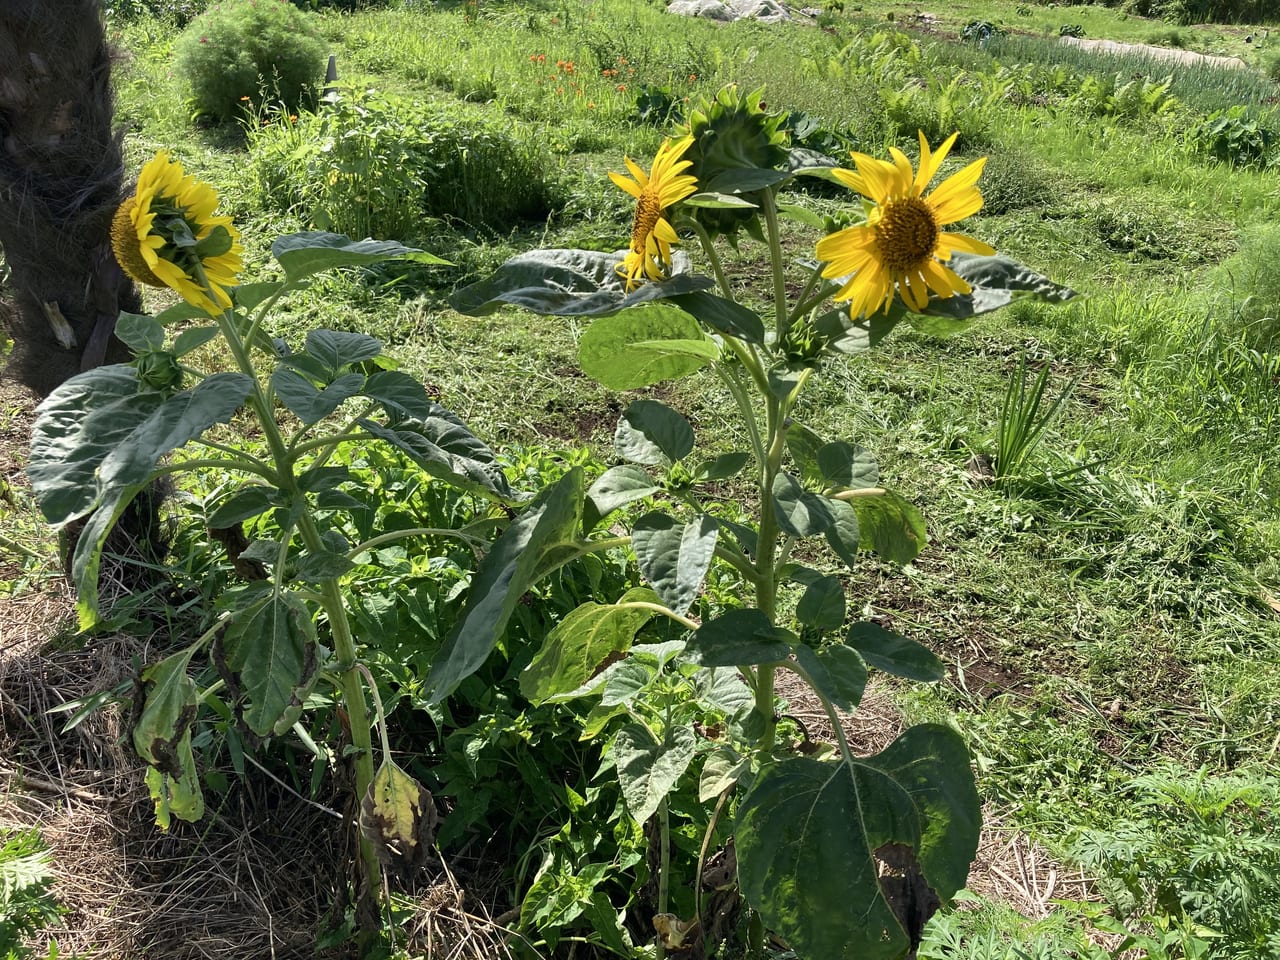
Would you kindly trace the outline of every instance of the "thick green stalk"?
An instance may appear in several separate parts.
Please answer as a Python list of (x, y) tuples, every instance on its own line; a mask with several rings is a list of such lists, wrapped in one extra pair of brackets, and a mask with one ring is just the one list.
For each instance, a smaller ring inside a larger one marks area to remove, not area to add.
[[(767, 409), (767, 431), (770, 443), (761, 470), (759, 493), (761, 516), (758, 538), (756, 565), (757, 580), (756, 587), (757, 606), (773, 624), (776, 615), (777, 578), (775, 556), (778, 544), (779, 530), (774, 510), (772, 492), (774, 481), (781, 469), (782, 456), (785, 445), (785, 425), (781, 401), (769, 394), (766, 399)], [(760, 744), (766, 751), (771, 750), (774, 742), (776, 723), (774, 715), (774, 681), (776, 668), (770, 665), (759, 665), (754, 686), (756, 711), (763, 721), (764, 729)]]
[[(338, 583), (332, 579), (321, 582), (322, 605), (329, 621), (339, 671), (341, 691), (355, 752), (353, 760), (357, 801), (363, 798), (373, 778), (371, 721), (357, 665), (357, 650)], [(304, 502), (294, 471), (295, 462), (288, 451), (248, 351), (236, 328), (232, 312), (228, 310), (215, 319), (239, 369), (252, 381), (248, 401), (258, 420), (276, 468), (280, 490), (293, 501)], [(376, 896), (380, 880), (380, 869), (374, 847), (362, 836), (358, 836), (361, 863), (368, 896)], [(298, 518), (298, 530), (308, 550), (323, 552), (324, 544), (310, 514), (304, 510)], [(216, 300), (202, 269), (197, 264), (196, 273), (210, 298)]]
[(687, 222), (697, 234), (722, 294), (726, 299), (734, 300), (732, 290), (711, 237), (703, 225), (694, 218), (690, 218)]
[[(660, 863), (658, 883), (657, 912), (661, 914), (668, 912), (670, 873), (670, 826), (667, 799), (664, 795), (659, 804), (658, 811), (660, 839)], [(656, 941), (657, 957), (661, 960), (665, 955), (664, 943), (660, 933)]]
[(789, 325), (786, 298), (784, 264), (780, 240), (778, 213), (772, 187), (761, 191), (761, 207), (767, 230), (774, 291), (775, 325), (777, 343), (781, 344), (785, 339)]

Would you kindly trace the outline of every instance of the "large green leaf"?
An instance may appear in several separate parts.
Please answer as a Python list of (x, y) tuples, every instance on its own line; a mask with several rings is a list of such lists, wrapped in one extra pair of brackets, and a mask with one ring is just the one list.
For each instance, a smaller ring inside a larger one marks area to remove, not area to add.
[(687, 419), (670, 407), (659, 401), (644, 399), (633, 401), (619, 420), (615, 432), (615, 448), (620, 456), (635, 463), (658, 466), (679, 461), (692, 452), (694, 441), (693, 430)]
[(227, 422), (248, 394), (252, 382), (244, 375), (232, 373), (214, 374), (192, 388), (166, 398), (152, 392), (139, 395), (136, 371), (125, 365), (101, 367), (65, 381), (40, 405), (34, 426), (28, 474), (40, 507), (50, 521), (60, 526), (96, 508), (112, 490), (146, 484), (161, 457), (200, 435), (215, 423)]
[(838, 578), (833, 576), (821, 576), (809, 583), (797, 606), (796, 615), (798, 621), (802, 626), (822, 632), (834, 630), (842, 626), (846, 613), (846, 599), (844, 586)]
[(653, 610), (628, 608), (627, 604), (638, 602), (658, 603), (658, 598), (652, 590), (643, 587), (630, 590), (615, 604), (584, 603), (569, 614), (548, 633), (540, 650), (520, 677), (521, 693), (535, 703), (578, 689), (589, 681), (612, 655), (623, 653), (630, 647), (637, 631), (657, 613)]
[(828, 543), (836, 554), (850, 567), (854, 567), (861, 542), (861, 534), (856, 511), (847, 501), (828, 500), (828, 508), (833, 518), (833, 523), (824, 533)]
[(950, 900), (965, 884), (970, 866), (976, 853), (981, 825), (981, 807), (972, 772), (969, 754), (962, 737), (950, 727), (937, 724), (921, 724), (909, 728), (880, 754), (868, 758), (865, 762), (890, 776), (908, 795), (921, 820), (921, 844), (916, 850), (917, 861), (930, 886), (943, 902)]
[(286, 504), (286, 496), (276, 488), (260, 484), (252, 484), (220, 501), (216, 509), (206, 517), (206, 526), (215, 530), (228, 528), (272, 509)]
[(678, 271), (688, 261), (677, 256), (675, 275), (666, 281), (642, 284), (629, 294), (616, 270), (627, 251), (611, 253), (565, 249), (532, 250), (512, 258), (502, 265), (492, 278), (473, 284), (454, 293), (448, 300), (457, 312), (472, 316), (488, 315), (505, 304), (515, 305), (543, 315), (600, 317), (646, 302), (706, 289), (713, 285), (712, 279)]
[(533, 585), (535, 573), (545, 553), (573, 541), (581, 519), (584, 481), (582, 469), (576, 466), (553, 484), (543, 489), (497, 540), (473, 576), (467, 602), (455, 626), (442, 645), (422, 691), (430, 703), (437, 703), (449, 695), (463, 680), (481, 666), (496, 645), (512, 613), (526, 591)]
[(847, 645), (856, 650), (868, 664), (889, 674), (920, 682), (935, 682), (942, 679), (945, 673), (944, 665), (933, 652), (923, 645), (893, 633), (870, 621), (853, 624), (846, 640)]
[(421, 382), (407, 373), (395, 370), (382, 370), (368, 376), (361, 394), (382, 403), (389, 416), (395, 420), (408, 419), (429, 419), (438, 407), (430, 398)]
[(840, 490), (847, 489), (863, 489), (877, 486), (879, 479), (878, 465), (872, 453), (857, 445), (843, 441), (836, 441), (824, 445), (817, 451), (816, 464), (824, 487)]
[(659, 598), (677, 615), (684, 615), (696, 600), (713, 557), (719, 529), (713, 517), (702, 515), (691, 523), (683, 524), (660, 512), (652, 512), (636, 520), (632, 533), (632, 543), (642, 575), (651, 583)]
[(655, 813), (660, 803), (672, 790), (688, 768), (695, 754), (696, 740), (693, 730), (687, 726), (675, 725), (668, 728), (662, 742), (657, 742), (648, 729), (637, 723), (630, 723), (619, 732), (610, 749), (610, 755), (615, 760), (620, 784), (628, 811), (637, 822), (644, 823)]
[(294, 370), (282, 365), (277, 367), (272, 373), (271, 384), (280, 400), (300, 421), (309, 426), (329, 415), (346, 400), (361, 393), (365, 384), (365, 374), (353, 373), (339, 377), (322, 389), (318, 388), (306, 377)]
[(165, 334), (163, 325), (151, 316), (134, 314), (122, 311), (118, 316), (115, 329), (115, 336), (128, 346), (136, 355), (161, 350), (164, 344)]
[(294, 283), (310, 275), (333, 268), (348, 266), (369, 266), (389, 259), (406, 259), (429, 264), (448, 264), (448, 262), (426, 252), (391, 241), (362, 240), (354, 241), (343, 235), (319, 231), (308, 231), (280, 237), (273, 242), (271, 250), (273, 256), (281, 265), (289, 282)]
[(482, 441), (473, 435), (462, 421), (444, 407), (431, 403), (432, 416), (397, 422), (392, 428), (369, 420), (358, 421), (360, 426), (370, 434), (391, 444), (409, 456), (430, 475), (465, 490), (505, 500), (512, 499), (512, 492), (493, 451)]
[(231, 675), (225, 677), (231, 687), (243, 694), (242, 717), (248, 728), (261, 737), (284, 734), (298, 720), (306, 697), (316, 678), (317, 664), (316, 637), (311, 615), (302, 599), (290, 591), (275, 591), (261, 604), (233, 617), (218, 641), (216, 661)]
[(1057, 284), (1015, 260), (1000, 255), (984, 256), (956, 252), (946, 266), (971, 285), (971, 293), (943, 299), (931, 297), (922, 315), (908, 315), (908, 320), (917, 330), (936, 335), (947, 335), (969, 329), (971, 318), (1007, 305), (1018, 299), (1029, 299), (1058, 304), (1079, 296), (1070, 288)]
[(915, 559), (928, 542), (924, 519), (918, 508), (892, 491), (881, 495), (857, 497), (850, 501), (857, 515), (862, 550), (871, 550), (890, 563), (906, 564)]
[(92, 626), (97, 616), (97, 580), (101, 550), (109, 532), (130, 501), (147, 486), (161, 457), (203, 434), (213, 424), (228, 421), (250, 391), (252, 381), (242, 374), (222, 373), (208, 377), (193, 388), (165, 398), (151, 392), (138, 395), (136, 373), (128, 366), (108, 366), (74, 377), (59, 387), (40, 407), (33, 435), (29, 473), (39, 504), (50, 521), (61, 525), (95, 511), (80, 534), (72, 560), (72, 575), (78, 591), (78, 609), (83, 629)]
[[(887, 314), (878, 311), (865, 318), (850, 318), (848, 307), (842, 306), (820, 315), (814, 322), (815, 333), (822, 339), (824, 352), (835, 355), (854, 355), (869, 351), (887, 337), (907, 313), (900, 301), (894, 300)], [(838, 287), (833, 285), (827, 289), (833, 294)]]
[(868, 679), (868, 672), (865, 664), (855, 651), (842, 645), (833, 645), (817, 651), (805, 644), (797, 644), (794, 649), (797, 665), (804, 670), (814, 689), (833, 705), (848, 712), (854, 711), (860, 702)]
[[(579, 343), (579, 363), (586, 374), (611, 390), (634, 389), (681, 377), (699, 369), (715, 358), (718, 348), (703, 332), (695, 319), (679, 308), (654, 302), (613, 316), (596, 319), (584, 332)], [(706, 348), (701, 356), (689, 352), (688, 345), (694, 343)]]
[(774, 626), (763, 612), (756, 608), (734, 608), (726, 611), (714, 619), (704, 622), (694, 633), (687, 646), (688, 657), (692, 662), (708, 667), (740, 666), (784, 661), (790, 655), (791, 645), (798, 639), (790, 631)]
[(734, 166), (721, 172), (704, 186), (705, 192), (735, 195), (759, 191), (787, 180), (790, 176), (789, 172), (769, 167)]
[(798, 471), (801, 481), (812, 486), (824, 485), (822, 471), (819, 465), (818, 456), (820, 450), (827, 445), (827, 441), (813, 430), (799, 421), (795, 421), (787, 428), (785, 436), (787, 448)]
[(774, 513), (779, 525), (784, 532), (793, 536), (802, 537), (820, 534), (832, 526), (834, 519), (829, 507), (829, 501), (824, 497), (805, 490), (796, 478), (785, 472), (779, 472), (775, 478), (772, 489)]
[(59, 526), (90, 512), (102, 497), (96, 471), (104, 459), (128, 439), (132, 432), (164, 402), (161, 394), (152, 393), (139, 394), (136, 369), (127, 365), (109, 365), (75, 376), (60, 385), (38, 407), (32, 434), (30, 458), (27, 471), (39, 507), (49, 522)]
[(648, 497), (660, 489), (644, 471), (638, 467), (624, 464), (610, 468), (595, 481), (587, 491), (583, 525), (584, 533), (589, 533), (601, 519), (625, 504)]
[(703, 461), (694, 468), (692, 475), (692, 481), (696, 483), (720, 481), (731, 479), (742, 471), (753, 458), (749, 452), (735, 451), (726, 454), (722, 454), (711, 460)]
[(308, 331), (304, 347), (305, 354), (317, 361), (328, 374), (328, 380), (338, 375), (344, 367), (376, 358), (382, 354), (383, 344), (374, 337), (360, 333), (322, 329)]
[(766, 329), (757, 313), (735, 302), (704, 290), (670, 297), (671, 301), (718, 332), (746, 341), (759, 344), (764, 343)]
[(897, 960), (907, 955), (911, 945), (881, 887), (876, 852), (893, 843), (913, 849), (925, 880), (943, 901), (950, 898), (963, 883), (977, 846), (980, 809), (967, 754), (959, 736), (944, 726), (922, 725), (908, 731), (879, 756), (852, 763), (793, 758), (766, 767), (754, 781), (739, 807), (735, 832), (740, 886), (747, 900), (802, 960)]

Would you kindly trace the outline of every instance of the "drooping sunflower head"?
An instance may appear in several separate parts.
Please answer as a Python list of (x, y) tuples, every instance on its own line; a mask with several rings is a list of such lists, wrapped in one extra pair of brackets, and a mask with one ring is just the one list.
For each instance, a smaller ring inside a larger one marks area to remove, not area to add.
[(957, 137), (955, 133), (934, 152), (920, 132), (920, 164), (916, 172), (903, 152), (891, 147), (892, 162), (852, 153), (857, 172), (837, 168), (835, 177), (872, 203), (865, 223), (836, 231), (817, 242), (817, 258), (826, 262), (822, 277), (844, 281), (834, 299), (850, 301), (850, 315), (855, 318), (883, 309), (886, 313), (896, 294), (910, 309), (919, 312), (926, 307), (930, 294), (942, 299), (971, 292), (969, 284), (946, 266), (955, 251), (986, 255), (996, 252), (988, 244), (943, 228), (978, 212), (983, 202), (976, 185), (987, 158), (976, 160), (942, 182), (928, 197), (923, 193), (938, 172)]
[(235, 285), (242, 266), (242, 245), (230, 217), (214, 215), (219, 200), (212, 186), (184, 173), (181, 163), (172, 160), (164, 150), (142, 167), (134, 194), (123, 201), (115, 213), (111, 228), (112, 247), (123, 270), (139, 283), (174, 289), (188, 302), (214, 315), (232, 306), (227, 289)]
[(698, 191), (697, 180), (686, 172), (691, 162), (681, 158), (693, 142), (687, 137), (674, 143), (667, 139), (660, 147), (648, 173), (628, 157), (624, 159), (631, 177), (610, 171), (609, 177), (618, 186), (636, 199), (629, 251), (618, 268), (619, 275), (626, 278), (628, 291), (637, 286), (642, 279), (659, 280), (668, 275), (671, 264), (671, 246), (678, 242), (678, 234), (666, 218), (667, 208)]
[[(687, 129), (694, 142), (687, 155), (692, 164), (691, 171), (706, 190), (717, 190), (717, 181), (732, 183), (734, 171), (779, 168), (788, 160), (789, 137), (783, 126), (787, 113), (768, 114), (763, 103), (764, 87), (745, 95), (733, 84), (722, 88), (712, 100), (704, 100), (690, 111)], [(739, 229), (746, 229), (749, 234), (761, 240), (762, 236), (757, 211), (747, 208), (704, 208), (696, 209), (695, 216), (712, 237), (723, 235), (733, 241)]]

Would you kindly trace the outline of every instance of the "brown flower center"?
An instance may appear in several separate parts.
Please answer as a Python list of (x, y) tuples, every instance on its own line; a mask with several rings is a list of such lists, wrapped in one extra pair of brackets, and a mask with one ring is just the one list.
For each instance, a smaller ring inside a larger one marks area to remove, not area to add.
[(892, 271), (909, 271), (918, 268), (932, 256), (939, 240), (940, 228), (932, 208), (921, 198), (912, 196), (888, 202), (882, 206), (880, 220), (875, 224), (876, 239), (881, 262)]
[(136, 204), (136, 198), (131, 196), (121, 203), (113, 218), (110, 230), (112, 247), (117, 260), (126, 274), (136, 281), (151, 286), (162, 287), (167, 286), (151, 270), (142, 253), (137, 231), (132, 219), (131, 213)]
[(636, 203), (631, 236), (631, 248), (634, 252), (643, 253), (646, 247), (647, 238), (652, 234), (662, 213), (658, 197), (648, 192), (642, 192)]

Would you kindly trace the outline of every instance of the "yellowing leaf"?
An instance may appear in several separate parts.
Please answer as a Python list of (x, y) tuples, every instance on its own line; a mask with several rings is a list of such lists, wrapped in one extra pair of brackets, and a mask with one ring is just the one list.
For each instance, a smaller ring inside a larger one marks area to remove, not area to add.
[(380, 859), (387, 866), (398, 865), (411, 870), (425, 863), (434, 836), (438, 818), (430, 792), (393, 762), (385, 760), (375, 775), (361, 804), (360, 825), (363, 836), (373, 844)]

